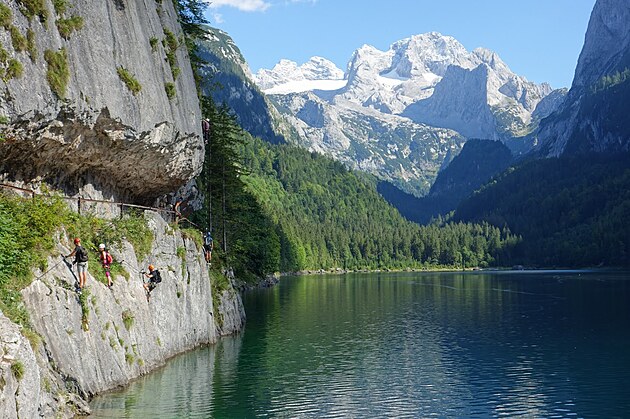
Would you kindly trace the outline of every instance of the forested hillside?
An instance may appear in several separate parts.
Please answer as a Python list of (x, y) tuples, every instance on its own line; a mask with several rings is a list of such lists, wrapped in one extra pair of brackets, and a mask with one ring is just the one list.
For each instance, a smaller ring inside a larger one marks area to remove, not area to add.
[(466, 267), (502, 263), (517, 239), (506, 230), (491, 227), (487, 224), (475, 225), (462, 223), (422, 227), (407, 221), (377, 193), (375, 180), (367, 175), (350, 171), (339, 162), (289, 145), (271, 145), (257, 139), (251, 139), (242, 146), (244, 163), (250, 175), (244, 177), (244, 182), (276, 226), (280, 241), (281, 270), (286, 271), (334, 267), (347, 269), (368, 268), (396, 268), (430, 266), (461, 266), (462, 260)]
[(459, 203), (491, 179), (495, 175), (503, 171), (509, 166), (513, 159), (510, 150), (501, 142), (489, 140), (471, 139), (466, 142), (461, 152), (452, 160), (448, 166), (439, 173), (427, 196), (419, 198), (401, 191), (389, 182), (380, 181), (378, 185), (378, 191), (385, 199), (399, 210), (404, 217), (411, 221), (423, 224), (427, 224), (433, 219), (446, 215), (455, 209)]
[(462, 223), (421, 227), (406, 220), (377, 193), (375, 179), (365, 174), (350, 171), (344, 165), (329, 158), (289, 145), (274, 145), (253, 137), (239, 128), (235, 118), (226, 106), (217, 107), (209, 98), (203, 101), (203, 111), (210, 123), (204, 170), (197, 180), (205, 196), (204, 209), (195, 213), (194, 222), (213, 231), (217, 261), (234, 267), (241, 278), (254, 278), (278, 271), (293, 271), (338, 268), (345, 269), (410, 268), (449, 266), (485, 266), (504, 263), (509, 258), (510, 250), (518, 240), (506, 229), (492, 227), (486, 223), (478, 225)]
[(509, 170), (497, 177), (488, 185), (460, 205), (456, 212), (455, 220), (470, 222), (486, 221), (498, 227), (507, 226), (523, 239), (514, 249), (513, 262), (549, 267), (554, 266), (579, 267), (603, 265), (608, 266), (630, 266), (630, 156), (626, 153), (617, 155), (595, 154), (530, 161)]

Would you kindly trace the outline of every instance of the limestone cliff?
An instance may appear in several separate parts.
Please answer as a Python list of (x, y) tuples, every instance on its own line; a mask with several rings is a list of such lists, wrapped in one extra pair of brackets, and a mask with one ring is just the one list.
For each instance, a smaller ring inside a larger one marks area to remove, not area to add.
[[(170, 357), (203, 344), (215, 343), (219, 336), (239, 331), (243, 327), (245, 314), (239, 294), (230, 287), (213, 298), (213, 289), (205, 261), (195, 241), (174, 230), (155, 213), (148, 212), (144, 215), (156, 237), (151, 252), (144, 260), (137, 260), (133, 247), (127, 242), (110, 250), (116, 261), (121, 261), (130, 275), (128, 280), (118, 275), (111, 290), (88, 275), (87, 294), (83, 306), (73, 289), (75, 278), (70, 268), (57, 257), (51, 257), (48, 262), (50, 271), (21, 292), (29, 314), (34, 329), (43, 339), (35, 353), (17, 330), (17, 326), (0, 316), (0, 327), (5, 357), (0, 364), (0, 376), (7, 383), (0, 392), (0, 412), (3, 417), (27, 417), (60, 415), (65, 416), (88, 411), (86, 400), (95, 394), (121, 385), (160, 366)], [(150, 263), (160, 268), (163, 280), (147, 300), (139, 272)], [(24, 366), (24, 374), (20, 381), (11, 375), (9, 364), (17, 362)], [(62, 254), (69, 254), (68, 239), (61, 233), (57, 251)]]
[(578, 61), (572, 86), (565, 101), (557, 111), (541, 123), (541, 127), (532, 137), (535, 154), (543, 157), (601, 152), (616, 153), (630, 151), (630, 127), (627, 116), (627, 111), (630, 102), (630, 4), (627, 0), (597, 0), (590, 18), (583, 48)]
[(200, 134), (200, 110), (193, 76), (183, 37), (172, 1), (132, 1), (114, 0), (92, 1), (68, 0), (64, 2), (3, 0), (1, 4), (0, 53), (0, 177), (19, 182), (47, 182), (60, 187), (68, 193), (149, 202), (159, 195), (172, 192), (188, 181), (202, 169), (203, 145)]

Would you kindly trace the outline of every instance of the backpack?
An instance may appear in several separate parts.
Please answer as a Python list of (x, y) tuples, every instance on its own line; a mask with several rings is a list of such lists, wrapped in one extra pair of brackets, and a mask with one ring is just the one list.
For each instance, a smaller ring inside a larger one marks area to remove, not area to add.
[(75, 252), (76, 261), (81, 263), (89, 261), (88, 260), (88, 254), (85, 249), (81, 246), (77, 246)]
[(210, 234), (206, 234), (204, 239), (204, 243), (206, 246), (210, 246), (211, 245), (213, 240)]
[(107, 265), (111, 265), (113, 261), (113, 258), (109, 252), (106, 252), (105, 260), (105, 264)]
[(151, 282), (156, 283), (160, 283), (162, 280), (159, 270), (156, 269), (150, 273), (154, 276), (151, 278)]

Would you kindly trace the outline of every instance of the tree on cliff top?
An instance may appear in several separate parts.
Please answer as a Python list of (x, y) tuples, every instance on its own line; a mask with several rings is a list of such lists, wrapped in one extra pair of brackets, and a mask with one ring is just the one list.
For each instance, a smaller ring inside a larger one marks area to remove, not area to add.
[(179, 21), (182, 28), (187, 35), (198, 36), (205, 34), (202, 25), (209, 23), (205, 17), (204, 13), (207, 8), (207, 4), (201, 0), (173, 0), (174, 5), (177, 12)]

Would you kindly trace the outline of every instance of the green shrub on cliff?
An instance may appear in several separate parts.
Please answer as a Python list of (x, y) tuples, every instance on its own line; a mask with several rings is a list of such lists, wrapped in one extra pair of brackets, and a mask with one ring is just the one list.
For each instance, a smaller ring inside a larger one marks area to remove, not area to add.
[(66, 90), (70, 75), (66, 52), (65, 48), (61, 48), (59, 51), (45, 50), (44, 57), (48, 65), (47, 76), (47, 80), (52, 91), (61, 99), (65, 99)]
[(0, 310), (13, 321), (25, 327), (29, 327), (29, 321), (28, 314), (22, 304), (20, 290), (30, 284), (32, 278), (31, 267), (45, 268), (46, 264), (46, 257), (54, 248), (53, 232), (59, 228), (68, 212), (67, 208), (61, 200), (55, 199), (46, 200), (42, 199), (24, 199), (0, 195)]
[(117, 72), (120, 78), (125, 84), (132, 93), (134, 95), (138, 94), (141, 91), (142, 87), (138, 80), (134, 77), (132, 73), (122, 66), (117, 68)]
[(149, 41), (152, 51), (152, 52), (156, 52), (157, 50), (158, 38), (156, 37), (151, 37)]
[(23, 378), (25, 371), (25, 367), (24, 365), (21, 361), (17, 360), (11, 364), (11, 369), (12, 373), (17, 380), (19, 381)]
[(20, 9), (21, 13), (30, 19), (36, 16), (39, 17), (40, 21), (45, 23), (49, 16), (49, 12), (47, 8), (44, 0), (17, 0), (22, 6)]
[[(65, 227), (69, 238), (81, 237), (83, 246), (89, 251), (90, 265), (90, 273), (99, 280), (106, 283), (102, 268), (98, 262), (98, 243), (105, 243), (109, 246), (116, 245), (127, 239), (134, 247), (139, 261), (150, 252), (154, 236), (142, 215), (133, 213), (125, 215), (124, 219), (104, 220), (88, 215), (79, 215), (72, 212), (60, 198), (50, 197), (23, 198), (6, 196), (0, 193), (0, 309), (8, 318), (26, 328), (30, 327), (29, 316), (22, 302), (20, 291), (31, 283), (33, 278), (32, 269), (36, 267), (44, 271), (50, 268), (47, 264), (48, 255), (59, 256), (54, 254), (55, 232)], [(114, 278), (119, 274), (129, 277), (119, 260), (111, 266)], [(85, 308), (89, 310), (86, 299)]]
[(20, 31), (17, 27), (11, 25), (9, 29), (14, 50), (17, 52), (25, 51), (28, 46), (28, 42), (26, 38)]
[(174, 83), (168, 82), (166, 83), (165, 84), (165, 90), (168, 98), (171, 99), (175, 97), (176, 95), (176, 89)]
[(82, 29), (84, 22), (82, 16), (73, 16), (66, 19), (58, 19), (56, 23), (58, 29), (61, 36), (65, 39), (69, 39), (70, 35), (75, 31)]
[(32, 61), (36, 62), (38, 50), (37, 51), (37, 46), (36, 42), (35, 33), (30, 27), (27, 31), (27, 50)]
[(127, 309), (122, 312), (122, 320), (126, 330), (129, 331), (133, 325), (134, 321), (134, 316), (131, 310)]
[(15, 59), (11, 59), (8, 63), (6, 71), (3, 77), (3, 79), (5, 82), (14, 78), (18, 78), (22, 77), (23, 73), (23, 66), (20, 61)]
[(65, 13), (67, 9), (67, 6), (68, 0), (53, 0), (53, 4), (55, 11), (57, 15), (61, 15)]
[(12, 22), (13, 16), (10, 8), (4, 4), (0, 4), (0, 26), (4, 27), (5, 29), (9, 29), (10, 26)]

